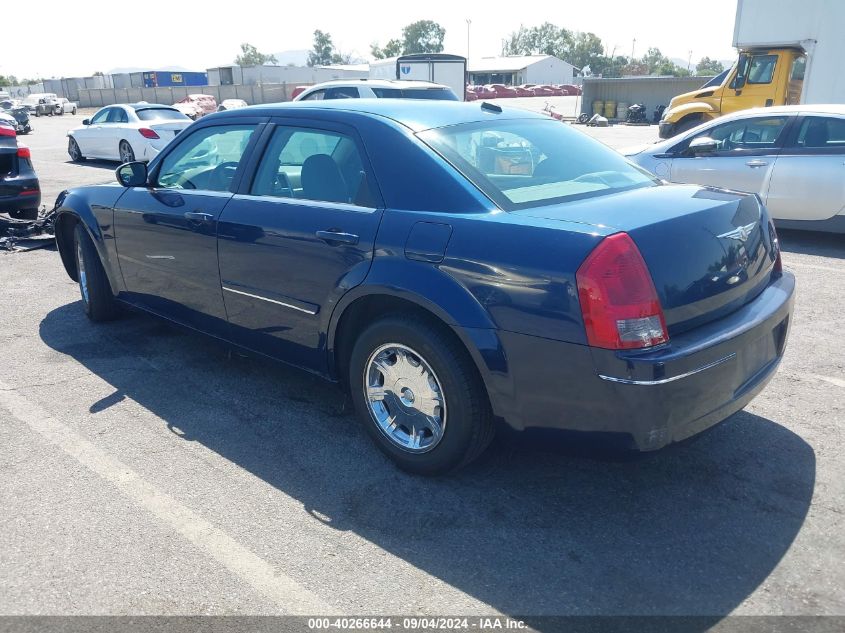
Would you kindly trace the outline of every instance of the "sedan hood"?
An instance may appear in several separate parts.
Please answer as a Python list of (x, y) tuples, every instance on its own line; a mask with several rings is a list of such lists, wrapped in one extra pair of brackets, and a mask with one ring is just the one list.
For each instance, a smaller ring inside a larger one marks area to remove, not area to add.
[(755, 297), (768, 284), (778, 251), (776, 238), (767, 212), (756, 196), (723, 190), (682, 185), (663, 185), (584, 200), (517, 211), (513, 213), (532, 217), (595, 225), (597, 234), (608, 234), (624, 230), (634, 240), (648, 267), (663, 308), (670, 331), (682, 331), (720, 317), (740, 307)]

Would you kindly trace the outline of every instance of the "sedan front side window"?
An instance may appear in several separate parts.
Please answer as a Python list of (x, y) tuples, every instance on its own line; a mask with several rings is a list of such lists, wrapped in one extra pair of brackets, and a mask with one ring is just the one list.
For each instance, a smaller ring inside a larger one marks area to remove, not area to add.
[(228, 191), (237, 168), (255, 129), (254, 124), (205, 127), (194, 132), (163, 159), (157, 180), (157, 185), (162, 188), (175, 189), (197, 189), (209, 191)]

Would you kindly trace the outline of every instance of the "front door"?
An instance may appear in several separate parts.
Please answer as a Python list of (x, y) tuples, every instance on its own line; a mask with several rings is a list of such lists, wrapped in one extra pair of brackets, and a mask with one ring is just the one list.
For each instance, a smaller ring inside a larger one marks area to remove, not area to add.
[[(681, 145), (672, 160), (670, 181), (680, 183), (689, 183), (726, 188), (765, 195), (769, 177), (774, 166), (790, 116), (760, 116), (743, 118), (712, 126), (690, 138)], [(714, 139), (717, 145), (717, 151), (706, 154), (693, 154), (684, 148), (692, 139), (705, 136)]]
[(217, 230), (220, 214), (231, 199), (235, 179), (240, 175), (239, 166), (257, 126), (253, 123), (207, 126), (193, 131), (163, 158), (158, 170), (151, 175), (152, 186), (131, 188), (120, 199), (115, 208), (115, 230), (118, 258), (130, 301), (187, 325), (222, 335), (227, 329), (217, 262)]
[(314, 371), (326, 371), (324, 332), (334, 306), (343, 293), (362, 282), (369, 269), (382, 210), (363, 148), (354, 131), (341, 125), (278, 122), (272, 130), (252, 183), (244, 183), (221, 215), (218, 233), (219, 266), (226, 309), (236, 342)]
[[(779, 63), (786, 63), (786, 57), (781, 58), (778, 54), (757, 53), (744, 58), (744, 64), (740, 64), (732, 82), (724, 91), (721, 104), (721, 114), (728, 114), (739, 110), (776, 105), (781, 105), (780, 96), (784, 94), (785, 87), (778, 85), (779, 77), (784, 75), (777, 67)], [(737, 77), (745, 76), (745, 84), (737, 87)]]

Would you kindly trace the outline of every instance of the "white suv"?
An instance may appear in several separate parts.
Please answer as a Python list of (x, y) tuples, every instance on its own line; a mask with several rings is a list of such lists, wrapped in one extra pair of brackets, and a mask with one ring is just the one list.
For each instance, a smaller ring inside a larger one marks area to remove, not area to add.
[(338, 80), (321, 83), (311, 86), (296, 96), (292, 101), (355, 98), (394, 98), (459, 101), (459, 99), (449, 87), (439, 84), (424, 81), (400, 80), (359, 79), (361, 80)]

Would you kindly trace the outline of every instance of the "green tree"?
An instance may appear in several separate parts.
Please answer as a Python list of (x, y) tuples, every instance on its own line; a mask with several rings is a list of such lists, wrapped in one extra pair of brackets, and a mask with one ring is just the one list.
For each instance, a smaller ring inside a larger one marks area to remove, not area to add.
[(563, 59), (580, 69), (590, 65), (603, 56), (603, 45), (601, 39), (593, 33), (576, 32), (572, 34), (570, 51), (569, 49), (567, 56)]
[(12, 75), (5, 76), (0, 74), (0, 87), (13, 86), (18, 85), (18, 78)]
[(375, 59), (381, 59), (398, 56), (402, 54), (402, 42), (399, 40), (394, 38), (389, 40), (385, 46), (380, 48), (377, 43), (373, 43), (370, 48), (370, 52)]
[(702, 76), (714, 76), (720, 74), (725, 70), (723, 64), (717, 60), (707, 57), (703, 57), (696, 66), (696, 74)]
[(324, 32), (318, 29), (314, 31), (314, 42), (312, 50), (309, 52), (308, 57), (307, 65), (311, 67), (316, 66), (326, 66), (331, 64), (336, 53), (334, 45), (330, 34)]
[(236, 65), (244, 67), (253, 66), (258, 66), (266, 64), (277, 64), (277, 58), (273, 55), (266, 55), (259, 52), (255, 46), (247, 43), (241, 43), (241, 54), (236, 57), (234, 61)]
[(512, 33), (505, 41), (503, 48), (503, 55), (551, 55), (567, 61), (567, 57), (573, 45), (573, 34), (566, 29), (558, 27), (547, 22), (539, 26), (529, 27), (520, 26), (519, 30)]
[(436, 22), (429, 20), (420, 20), (404, 27), (402, 31), (402, 54), (435, 53), (439, 53), (443, 51), (443, 42), (445, 35), (445, 29)]

